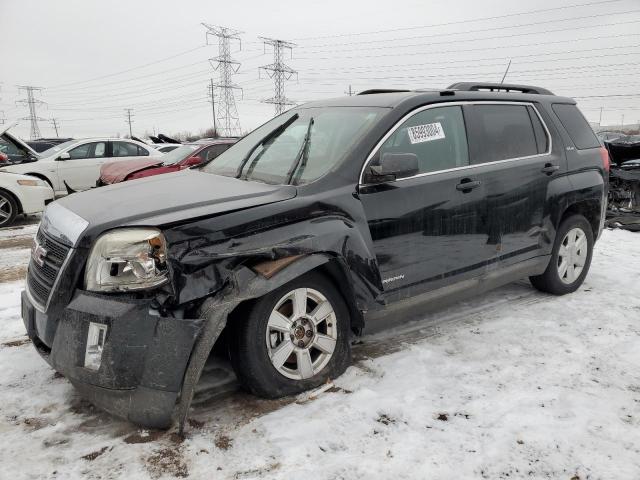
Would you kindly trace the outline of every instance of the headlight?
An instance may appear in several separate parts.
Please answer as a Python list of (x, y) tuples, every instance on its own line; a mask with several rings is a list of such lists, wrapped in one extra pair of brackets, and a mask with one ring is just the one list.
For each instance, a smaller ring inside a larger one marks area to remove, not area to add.
[(158, 286), (167, 281), (166, 256), (166, 243), (164, 237), (160, 231), (152, 228), (123, 228), (106, 233), (99, 237), (91, 249), (85, 275), (85, 289), (92, 291), (125, 291), (145, 289)]
[(22, 186), (42, 186), (43, 182), (39, 180), (35, 179), (21, 179), (17, 180), (17, 183)]

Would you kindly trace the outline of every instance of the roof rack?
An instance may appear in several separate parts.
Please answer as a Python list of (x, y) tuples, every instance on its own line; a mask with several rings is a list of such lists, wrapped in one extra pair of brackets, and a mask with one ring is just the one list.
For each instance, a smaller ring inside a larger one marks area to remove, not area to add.
[(525, 85), (478, 82), (457, 82), (446, 88), (462, 91), (480, 91), (503, 92), (514, 92), (530, 94), (551, 95), (555, 95), (550, 91), (540, 87)]
[(358, 93), (357, 95), (368, 95), (375, 94), (390, 93), (409, 92), (412, 90), (400, 89), (370, 89)]

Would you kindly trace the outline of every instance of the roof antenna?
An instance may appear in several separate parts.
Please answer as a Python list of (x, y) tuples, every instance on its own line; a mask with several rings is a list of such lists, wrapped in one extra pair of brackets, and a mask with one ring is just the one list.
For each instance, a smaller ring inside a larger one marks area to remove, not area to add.
[(511, 59), (510, 59), (504, 74), (500, 83), (501, 84), (503, 84), (506, 77), (508, 73), (511, 63)]

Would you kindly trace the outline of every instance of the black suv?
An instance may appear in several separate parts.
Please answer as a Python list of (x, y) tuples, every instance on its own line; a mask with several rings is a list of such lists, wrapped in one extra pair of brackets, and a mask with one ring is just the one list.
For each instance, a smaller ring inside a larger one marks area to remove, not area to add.
[(609, 158), (573, 100), (530, 86), (458, 83), (442, 91), (368, 91), (356, 96), (320, 101), (297, 107), (262, 125), (210, 163), (201, 168), (124, 183), (72, 195), (51, 204), (44, 215), (33, 248), (21, 309), (29, 337), (42, 356), (97, 406), (147, 427), (167, 427), (177, 420), (183, 426), (201, 369), (221, 337), (243, 387), (260, 396), (279, 397), (314, 387), (341, 374), (349, 364), (351, 337), (438, 299), (456, 300), (527, 276), (538, 290), (561, 295), (577, 290), (587, 274), (595, 241), (603, 227)]

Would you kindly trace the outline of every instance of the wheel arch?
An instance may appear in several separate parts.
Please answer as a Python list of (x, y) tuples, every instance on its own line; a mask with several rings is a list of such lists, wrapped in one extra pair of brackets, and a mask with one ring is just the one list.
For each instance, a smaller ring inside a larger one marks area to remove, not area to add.
[(45, 175), (46, 174), (29, 172), (30, 173), (25, 173), (25, 175), (36, 177), (46, 182), (52, 189), (55, 192), (52, 181)]
[(567, 206), (560, 217), (557, 227), (567, 218), (572, 215), (577, 214), (585, 217), (591, 226), (594, 239), (598, 234), (602, 218), (601, 205), (597, 200), (593, 199), (583, 200), (572, 203)]
[(206, 361), (216, 345), (223, 331), (231, 322), (239, 320), (256, 299), (303, 275), (313, 272), (319, 272), (333, 282), (342, 296), (349, 311), (352, 331), (359, 332), (363, 326), (363, 316), (357, 307), (355, 293), (348, 275), (348, 266), (341, 258), (325, 253), (316, 253), (305, 255), (295, 255), (271, 261), (248, 262), (236, 271), (233, 280), (221, 291), (205, 299), (199, 308), (199, 317), (207, 320), (194, 346), (186, 368), (179, 401), (174, 414), (174, 420), (178, 422), (180, 431), (183, 431), (193, 395)]

